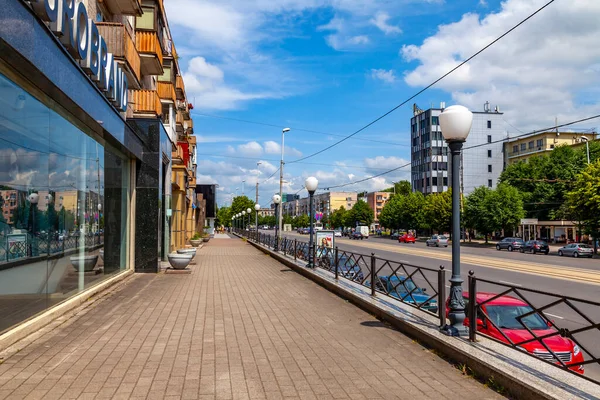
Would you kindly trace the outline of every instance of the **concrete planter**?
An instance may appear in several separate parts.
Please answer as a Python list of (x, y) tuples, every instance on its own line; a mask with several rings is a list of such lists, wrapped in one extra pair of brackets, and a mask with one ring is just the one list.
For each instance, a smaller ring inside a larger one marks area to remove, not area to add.
[(197, 239), (199, 240), (190, 240), (190, 244), (194, 247), (198, 247), (203, 241), (202, 239)]
[(203, 242), (209, 242), (210, 238), (211, 237), (205, 237), (201, 240), (203, 240)]
[(168, 259), (170, 264), (174, 269), (178, 269), (178, 270), (187, 268), (187, 267), (192, 260), (193, 256), (192, 254), (185, 254), (171, 253), (169, 254), (168, 255)]
[(177, 252), (179, 254), (190, 254), (193, 256), (197, 255), (196, 254), (196, 248), (185, 248), (183, 249), (178, 249)]
[(79, 272), (83, 271), (84, 272), (92, 272), (96, 265), (98, 259), (98, 255), (91, 255), (87, 256), (74, 256), (70, 257), (70, 261), (74, 268)]
[(104, 249), (100, 249), (99, 251), (99, 255), (102, 261), (104, 261)]

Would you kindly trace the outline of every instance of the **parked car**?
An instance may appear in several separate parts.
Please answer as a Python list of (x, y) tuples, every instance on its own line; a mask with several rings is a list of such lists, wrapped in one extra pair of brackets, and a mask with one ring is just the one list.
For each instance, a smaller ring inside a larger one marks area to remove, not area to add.
[(337, 237), (342, 237), (342, 231), (340, 230), (335, 230), (334, 232), (334, 236)]
[(508, 237), (503, 239), (496, 244), (496, 249), (499, 250), (505, 249), (511, 252), (514, 250), (519, 250), (523, 246), (525, 242), (521, 239), (519, 238)]
[[(406, 303), (422, 306), (422, 309), (435, 313), (438, 311), (438, 305), (436, 299), (430, 299), (430, 296), (425, 293), (426, 289), (417, 287), (411, 279), (401, 275), (383, 276), (379, 275), (376, 284), (375, 282), (376, 289), (400, 300)], [(364, 284), (370, 288), (370, 282), (368, 281)]]
[(561, 256), (566, 255), (564, 256), (582, 257), (586, 257), (593, 258), (593, 248), (587, 244), (575, 243), (573, 244), (569, 244), (563, 247), (558, 250), (558, 255)]
[(441, 247), (441, 246), (448, 247), (448, 238), (444, 235), (432, 235), (431, 238), (426, 241), (426, 245), (428, 246), (432, 246)]
[[(554, 361), (559, 364), (558, 360), (545, 348), (543, 344), (536, 340), (520, 344), (534, 338), (527, 328), (531, 330), (537, 338), (552, 335), (542, 340), (545, 345), (563, 362), (568, 365), (584, 362), (584, 358), (579, 346), (570, 339), (562, 337), (552, 322), (545, 319), (538, 313), (534, 313), (532, 308), (525, 302), (511, 296), (501, 296), (480, 307), (485, 314), (478, 310), (477, 321), (477, 331), (504, 343), (510, 344), (506, 337), (522, 349), (535, 356), (548, 361)], [(493, 293), (478, 292), (476, 298), (478, 303), (482, 303), (498, 295)], [(584, 365), (569, 367), (569, 369), (580, 374), (584, 374)], [(463, 293), (466, 307), (468, 311), (469, 294)], [(449, 298), (446, 304), (446, 313), (449, 314)], [(463, 324), (469, 326), (468, 317)], [(518, 318), (526, 314), (530, 314), (525, 317)], [(485, 315), (494, 323), (489, 322)]]
[(525, 244), (518, 250), (522, 253), (526, 252), (530, 252), (534, 254), (538, 253), (542, 253), (547, 255), (549, 252), (549, 247), (547, 243), (547, 242), (539, 240), (532, 240), (525, 242)]
[(398, 240), (401, 235), (397, 232), (395, 232), (390, 235), (390, 239), (394, 240)]
[(415, 244), (416, 242), (416, 240), (414, 236), (409, 234), (404, 234), (398, 238), (398, 242), (401, 243), (411, 243)]
[(352, 233), (350, 237), (351, 239), (360, 240), (358, 239), (363, 240), (364, 238), (364, 237), (362, 233), (358, 231), (356, 231)]

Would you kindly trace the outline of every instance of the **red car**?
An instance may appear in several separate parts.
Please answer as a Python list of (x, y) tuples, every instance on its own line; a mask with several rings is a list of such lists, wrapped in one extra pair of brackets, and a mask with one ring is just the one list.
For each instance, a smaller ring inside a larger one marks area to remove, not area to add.
[[(532, 308), (522, 300), (509, 296), (502, 296), (481, 306), (490, 319), (498, 329), (493, 326), (487, 319), (477, 317), (477, 331), (505, 343), (509, 343), (500, 332), (500, 330), (514, 343), (527, 352), (547, 361), (556, 360), (552, 354), (538, 341), (533, 341), (519, 345), (520, 343), (534, 338), (523, 326), (521, 322), (525, 324), (539, 337), (555, 333), (556, 335), (543, 339), (544, 344), (553, 351), (560, 360), (567, 366), (583, 362), (584, 358), (579, 346), (571, 340), (560, 336), (557, 329), (553, 327), (551, 322), (546, 320), (538, 313), (532, 314), (518, 321), (517, 317), (531, 312)], [(477, 303), (484, 302), (497, 295), (493, 293), (477, 292)], [(576, 365), (568, 368), (580, 374), (584, 374), (584, 365)], [(468, 310), (468, 294), (464, 293), (465, 304)], [(468, 327), (469, 323), (468, 317), (464, 323)], [(447, 301), (446, 307), (448, 316), (449, 306)], [(555, 363), (560, 365), (559, 361)]]
[(398, 239), (399, 243), (413, 243), (413, 245), (416, 241), (414, 236), (409, 234), (405, 234), (401, 236), (400, 235)]

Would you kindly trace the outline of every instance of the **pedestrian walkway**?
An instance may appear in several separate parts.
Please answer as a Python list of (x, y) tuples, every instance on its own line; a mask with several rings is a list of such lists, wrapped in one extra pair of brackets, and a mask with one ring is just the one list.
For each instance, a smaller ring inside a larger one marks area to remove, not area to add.
[(73, 398), (108, 399), (283, 399), (496, 399), (501, 397), (402, 334), (388, 327), (361, 310), (294, 272), (241, 240), (214, 238), (199, 251), (188, 275), (152, 274), (136, 275), (125, 285), (7, 358), (0, 365), (0, 399), (69, 399)]

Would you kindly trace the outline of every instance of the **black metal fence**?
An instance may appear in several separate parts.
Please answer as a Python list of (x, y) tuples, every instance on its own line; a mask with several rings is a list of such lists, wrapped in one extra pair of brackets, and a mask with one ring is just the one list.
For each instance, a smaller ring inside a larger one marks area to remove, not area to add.
[(96, 248), (102, 246), (104, 242), (104, 235), (96, 236), (73, 236), (62, 239), (47, 239), (34, 236), (29, 236), (26, 241), (20, 241), (10, 242), (4, 237), (0, 237), (0, 264), (20, 260), (29, 257), (49, 256), (83, 248), (88, 249)]
[(489, 280), (478, 278), (470, 271), (468, 283), (469, 287), (466, 302), (470, 341), (477, 341), (477, 335), (481, 335), (497, 342), (511, 347), (543, 361), (596, 383), (600, 383), (600, 307), (600, 303), (596, 302)]
[(296, 260), (306, 261), (308, 265), (312, 255), (313, 267), (326, 270), (332, 273), (336, 279), (348, 280), (366, 287), (370, 289), (372, 295), (379, 293), (438, 317), (440, 326), (446, 325), (446, 319), (444, 303), (445, 295), (445, 271), (443, 267), (437, 270), (384, 259), (377, 257), (373, 253), (369, 255), (338, 249), (340, 248), (316, 247), (310, 250), (307, 242), (285, 237), (279, 239), (274, 235), (234, 229), (235, 232), (247, 238)]

